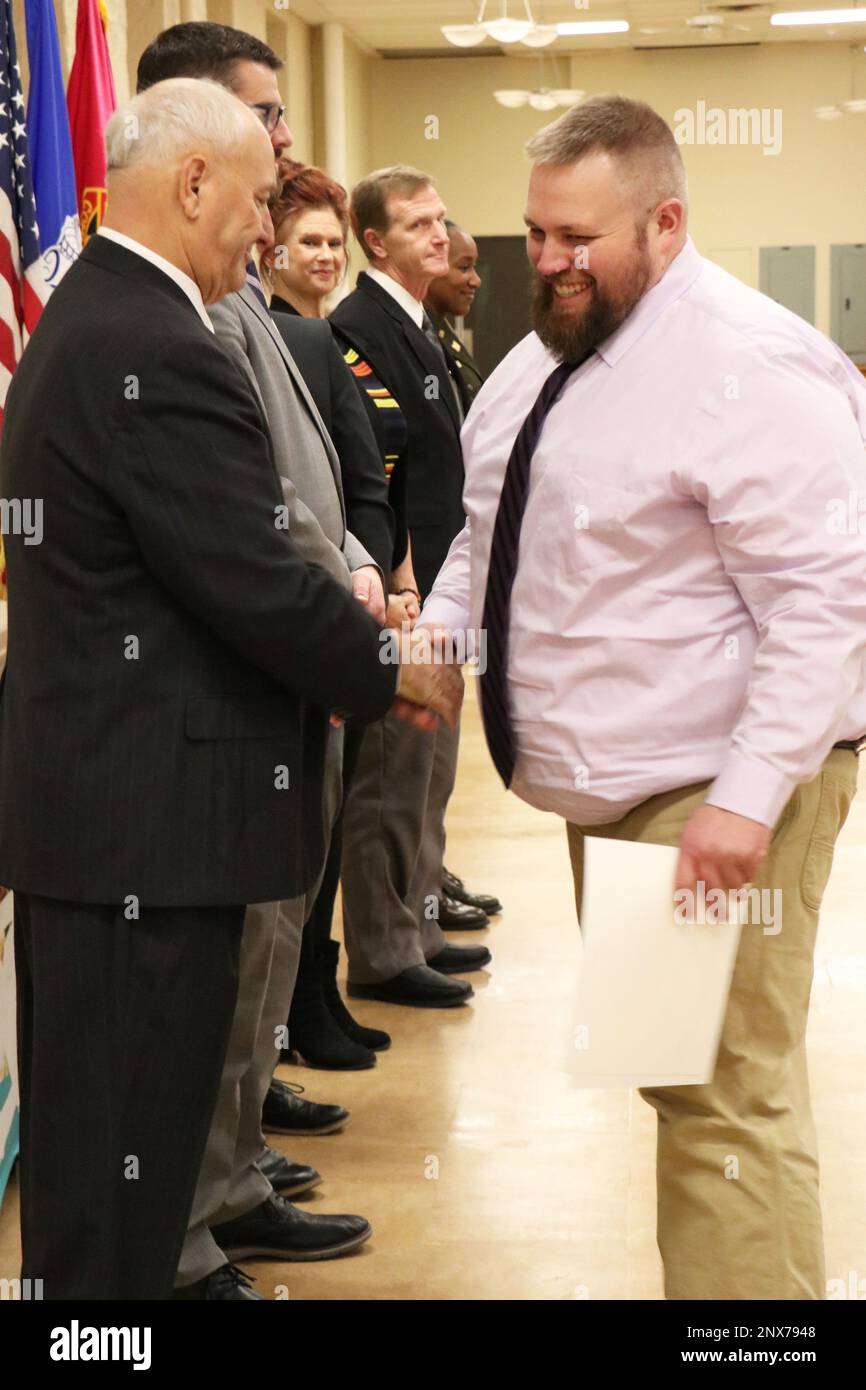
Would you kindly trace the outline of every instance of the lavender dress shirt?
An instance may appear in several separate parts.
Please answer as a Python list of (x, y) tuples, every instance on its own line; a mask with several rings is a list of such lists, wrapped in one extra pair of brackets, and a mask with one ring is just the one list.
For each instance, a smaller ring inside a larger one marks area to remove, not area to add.
[[(772, 826), (797, 785), (815, 776), (833, 742), (866, 733), (866, 383), (841, 350), (803, 320), (701, 257), (689, 239), (660, 281), (645, 294), (626, 321), (569, 380), (547, 419), (533, 462), (511, 610), (508, 680), (518, 752), (512, 789), (528, 803), (583, 825), (611, 822), (653, 795), (710, 779), (708, 802)], [(493, 526), (506, 463), (516, 434), (555, 362), (533, 332), (517, 345), (480, 390), (463, 430), (466, 528), (454, 541), (421, 618), (453, 629), (480, 628)]]

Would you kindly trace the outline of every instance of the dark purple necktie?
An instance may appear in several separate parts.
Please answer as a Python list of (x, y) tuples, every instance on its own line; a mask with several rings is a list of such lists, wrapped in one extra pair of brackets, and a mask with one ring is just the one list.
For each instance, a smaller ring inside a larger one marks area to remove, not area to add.
[(507, 691), (507, 664), (511, 593), (517, 569), (520, 531), (528, 493), (531, 461), (548, 412), (565, 382), (592, 352), (576, 363), (563, 363), (550, 374), (517, 435), (507, 464), (494, 527), (482, 621), (482, 627), (486, 634), (486, 667), (480, 679), (482, 717), (490, 755), (507, 789), (510, 785), (514, 769), (516, 752)]
[(267, 311), (269, 310), (268, 303), (262, 288), (260, 279), (257, 268), (254, 261), (250, 260), (247, 264), (246, 271), (246, 282), (247, 286), (257, 298), (263, 308)]

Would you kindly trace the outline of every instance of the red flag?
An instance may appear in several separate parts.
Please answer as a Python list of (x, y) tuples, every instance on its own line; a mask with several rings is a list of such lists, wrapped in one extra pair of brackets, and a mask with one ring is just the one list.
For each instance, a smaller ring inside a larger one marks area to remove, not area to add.
[(76, 185), (83, 244), (95, 233), (103, 217), (107, 198), (106, 181), (105, 127), (117, 104), (106, 38), (107, 18), (103, 0), (78, 0), (75, 55), (67, 89), (67, 101), (76, 177)]
[(30, 171), (31, 159), (26, 122), (22, 117), (25, 105), (21, 85), (10, 0), (0, 0), (0, 423), (11, 376), (35, 327), (47, 295), (39, 246), (36, 208)]

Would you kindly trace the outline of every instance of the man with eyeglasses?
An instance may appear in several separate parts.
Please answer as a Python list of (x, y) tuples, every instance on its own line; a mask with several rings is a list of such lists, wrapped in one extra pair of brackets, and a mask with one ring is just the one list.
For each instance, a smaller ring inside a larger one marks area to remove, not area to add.
[[(226, 1262), (264, 1256), (286, 1260), (320, 1260), (355, 1249), (371, 1235), (369, 1223), (359, 1216), (311, 1215), (294, 1208), (284, 1197), (317, 1185), (319, 1174), (264, 1146), (261, 1130), (263, 1100), (267, 1099), (267, 1125), (284, 1133), (324, 1133), (339, 1127), (348, 1117), (345, 1109), (300, 1101), (284, 1083), (272, 1079), (293, 992), (307, 903), (311, 901), (316, 884), (305, 897), (248, 907), (244, 924), (237, 1009), (223, 1077), (177, 1275), (175, 1297), (215, 1301), (259, 1298)], [(355, 489), (364, 488), (367, 501), (380, 501), (386, 532), (390, 518), (386, 487), (375, 451), (371, 448), (371, 478), (341, 480), (340, 462), (304, 380), (269, 315), (254, 263), (248, 264), (247, 286), (213, 306), (210, 315), (216, 335), (261, 403), (270, 427), (274, 460), (288, 509), (290, 533), (305, 559), (325, 568), (382, 623), (385, 617), (383, 582), (372, 538), (365, 545), (345, 528)], [(182, 76), (217, 81), (257, 113), (271, 138), (278, 178), (288, 172), (286, 156), (292, 142), (276, 82), (281, 60), (265, 42), (236, 29), (206, 21), (175, 25), (158, 35), (141, 56), (138, 68), (139, 91), (170, 77)], [(330, 729), (322, 813), (327, 839), (341, 793), (342, 729)]]
[(284, 122), (286, 107), (280, 103), (254, 102), (256, 103), (247, 103), (254, 110), (259, 113), (268, 133), (273, 134), (279, 125)]

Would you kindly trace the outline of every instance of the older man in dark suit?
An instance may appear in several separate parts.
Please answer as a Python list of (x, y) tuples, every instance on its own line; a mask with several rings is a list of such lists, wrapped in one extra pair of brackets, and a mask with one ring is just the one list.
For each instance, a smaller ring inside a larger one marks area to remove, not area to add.
[[(307, 899), (315, 897), (315, 882), (306, 893), (280, 902), (250, 904), (244, 924), (235, 1018), (178, 1272), (178, 1297), (209, 1298), (225, 1287), (224, 1268), (243, 1251), (285, 1259), (319, 1259), (354, 1248), (371, 1233), (369, 1222), (295, 1208), (287, 1198), (322, 1181), (315, 1169), (295, 1162), (265, 1142), (261, 1124), (282, 1134), (331, 1132), (349, 1119), (346, 1109), (302, 1098), (274, 1075), (298, 969)], [(382, 577), (373, 553), (391, 522), (385, 483), (374, 447), (356, 469), (345, 471), (307, 385), (269, 315), (253, 264), (248, 266), (245, 286), (207, 309), (217, 338), (263, 407), (286, 509), (286, 525), (304, 559), (322, 566), (381, 623), (385, 617)], [(282, 61), (265, 42), (241, 30), (207, 21), (171, 25), (155, 37), (138, 60), (138, 89), (144, 90), (170, 77), (216, 80), (258, 115), (269, 135), (278, 173), (293, 139), (284, 119), (277, 77)], [(326, 841), (340, 801), (343, 727), (328, 730), (321, 812)], [(345, 374), (326, 324), (320, 327)]]
[[(110, 233), (93, 239), (51, 299), (12, 383), (5, 418), (0, 481), (6, 496), (37, 496), (44, 500), (44, 540), (38, 547), (7, 537), (11, 635), (0, 709), (0, 881), (15, 889), (21, 1101), (23, 1275), (43, 1279), (45, 1298), (164, 1298), (171, 1289), (231, 1028), (244, 906), (303, 893), (322, 863), (321, 783), (328, 712), (380, 717), (398, 692), (456, 716), (453, 671), (383, 665), (376, 626), (349, 593), (317, 565), (305, 563), (280, 521), (284, 505), (262, 409), (212, 332), (204, 307), (243, 284), (250, 247), (273, 237), (266, 206), (274, 178), (273, 151), (257, 117), (215, 85), (183, 80), (161, 84), (116, 113), (108, 129)], [(57, 1164), (57, 1134), (64, 1136), (63, 1170)]]

